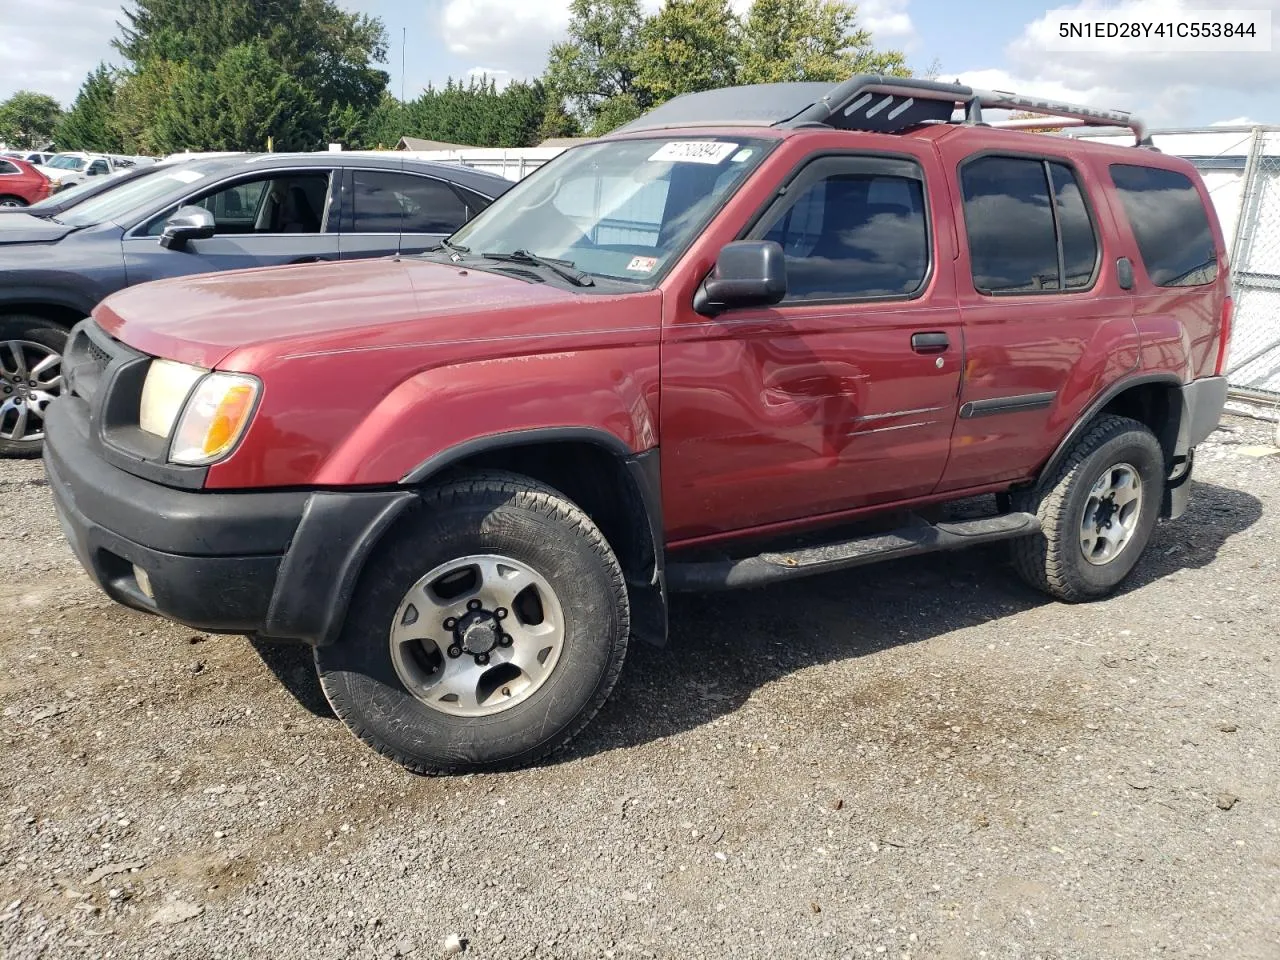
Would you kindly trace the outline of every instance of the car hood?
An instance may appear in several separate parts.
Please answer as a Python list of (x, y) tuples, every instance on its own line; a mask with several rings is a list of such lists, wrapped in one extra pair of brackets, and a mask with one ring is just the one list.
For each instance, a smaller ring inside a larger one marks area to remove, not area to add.
[(283, 357), (435, 344), (565, 329), (566, 313), (575, 313), (597, 298), (578, 295), (548, 283), (537, 283), (505, 275), (412, 258), (382, 259), (264, 268), (149, 283), (123, 290), (104, 301), (93, 314), (109, 334), (142, 352), (210, 369), (217, 367), (252, 372)]
[(21, 243), (55, 242), (73, 231), (75, 227), (40, 218), (26, 213), (10, 213), (0, 218), (0, 244)]

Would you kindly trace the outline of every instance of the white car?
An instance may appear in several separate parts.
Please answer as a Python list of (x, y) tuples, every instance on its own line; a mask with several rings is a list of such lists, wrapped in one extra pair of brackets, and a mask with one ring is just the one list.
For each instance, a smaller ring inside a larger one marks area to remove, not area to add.
[(51, 180), (51, 192), (57, 192), (96, 176), (107, 176), (143, 163), (155, 163), (153, 158), (133, 157), (75, 152), (55, 154), (45, 165), (39, 165), (35, 168)]
[(51, 152), (10, 150), (0, 153), (0, 156), (11, 157), (23, 160), (33, 165), (39, 166), (48, 162), (55, 155)]

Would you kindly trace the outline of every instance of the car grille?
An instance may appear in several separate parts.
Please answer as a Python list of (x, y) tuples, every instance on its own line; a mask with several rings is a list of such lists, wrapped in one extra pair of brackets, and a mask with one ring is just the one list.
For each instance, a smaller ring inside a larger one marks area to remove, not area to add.
[(114, 340), (92, 321), (85, 321), (75, 327), (71, 333), (63, 357), (63, 372), (65, 389), (70, 393), (92, 403), (102, 385), (105, 374), (114, 359), (132, 356), (132, 352)]

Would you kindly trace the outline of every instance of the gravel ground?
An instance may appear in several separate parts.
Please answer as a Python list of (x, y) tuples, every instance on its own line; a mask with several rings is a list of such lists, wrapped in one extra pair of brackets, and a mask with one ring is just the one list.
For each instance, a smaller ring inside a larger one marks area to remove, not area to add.
[(1200, 452), (1192, 511), (1161, 529), (1127, 591), (1108, 601), (1074, 608), (1049, 602), (1015, 582), (1001, 548), (900, 562), (753, 592), (677, 600), (669, 650), (635, 649), (614, 698), (570, 751), (551, 764), (515, 774), (422, 780), (375, 758), (328, 713), (304, 650), (201, 635), (109, 604), (92, 588), (62, 543), (38, 463), (0, 463), (0, 953), (7, 957), (441, 958), (450, 944), (472, 957), (1069, 958), (1280, 958), (1280, 688), (1274, 641), (1280, 633), (1280, 457), (1253, 456), (1272, 432), (1260, 423), (1235, 419)]

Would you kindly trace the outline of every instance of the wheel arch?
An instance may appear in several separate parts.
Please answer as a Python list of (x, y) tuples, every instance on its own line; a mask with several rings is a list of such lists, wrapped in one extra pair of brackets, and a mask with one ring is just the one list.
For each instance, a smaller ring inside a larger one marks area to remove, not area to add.
[(76, 323), (90, 315), (93, 305), (68, 292), (38, 292), (16, 289), (0, 295), (0, 318), (16, 315), (29, 315), (50, 321), (69, 330)]
[(1053, 474), (1075, 442), (1099, 416), (1109, 414), (1129, 417), (1149, 427), (1158, 439), (1165, 454), (1167, 466), (1172, 467), (1179, 450), (1179, 434), (1182, 416), (1181, 391), (1184, 383), (1171, 373), (1137, 375), (1115, 383), (1092, 401), (1063, 438), (1038, 473), (1037, 481)]
[(407, 474), (401, 483), (418, 486), (464, 472), (498, 469), (520, 474), (553, 486), (585, 511), (600, 529), (617, 556), (625, 576), (632, 607), (632, 633), (638, 639), (660, 647), (666, 643), (667, 627), (663, 529), (658, 448), (634, 454), (616, 435), (588, 426), (521, 430), (470, 440), (434, 454)]

